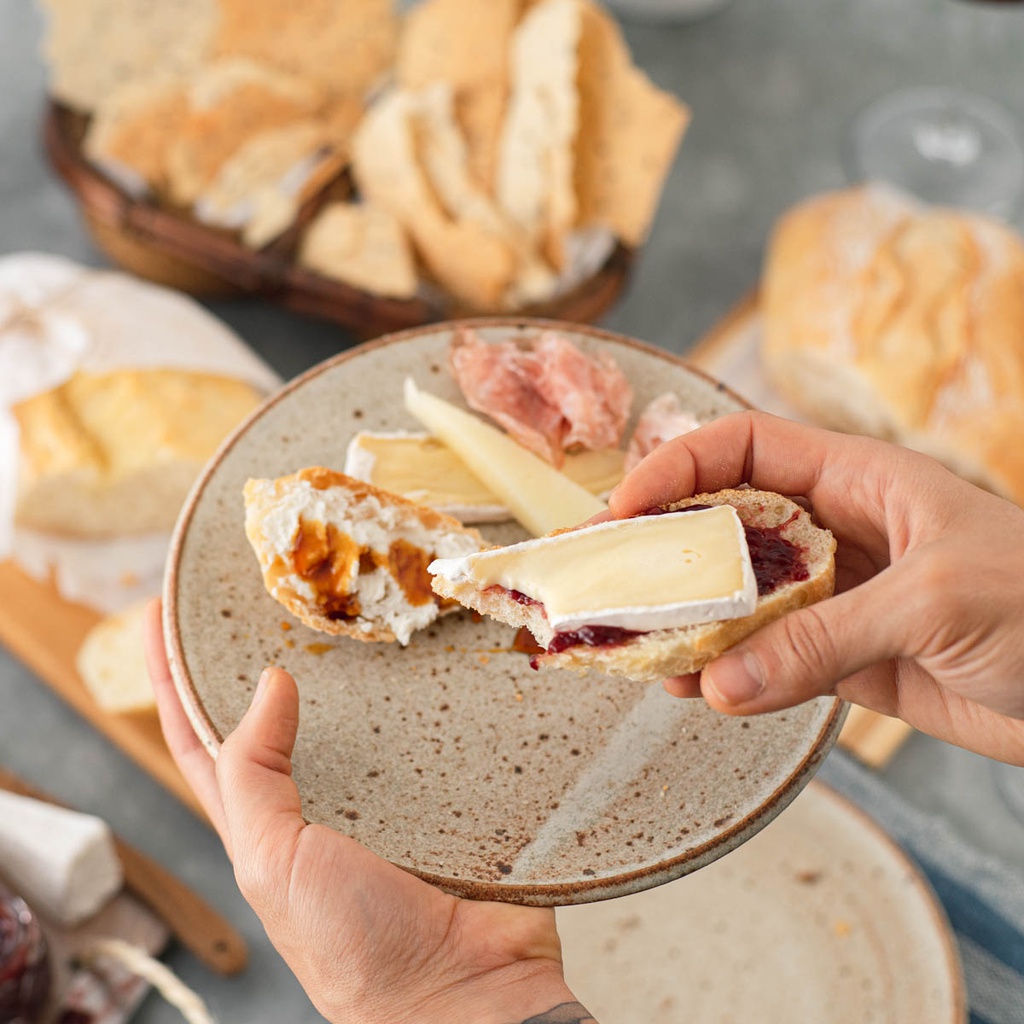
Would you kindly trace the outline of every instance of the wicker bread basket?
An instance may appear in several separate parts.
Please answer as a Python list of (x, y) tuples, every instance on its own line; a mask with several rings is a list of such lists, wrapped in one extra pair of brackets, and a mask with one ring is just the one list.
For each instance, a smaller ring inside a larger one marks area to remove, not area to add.
[[(100, 249), (115, 263), (138, 276), (202, 297), (257, 296), (299, 312), (331, 320), (364, 338), (421, 324), (494, 311), (468, 309), (452, 301), (417, 298), (404, 300), (379, 297), (300, 267), (293, 258), (302, 229), (326, 201), (345, 197), (352, 189), (344, 173), (304, 205), (294, 226), (268, 246), (258, 252), (243, 246), (233, 233), (202, 225), (182, 212), (129, 196), (89, 162), (81, 149), (88, 119), (52, 100), (47, 106), (44, 128), (45, 148), (52, 165), (74, 194), (89, 232)], [(539, 316), (584, 323), (595, 321), (615, 302), (626, 284), (634, 254), (621, 245), (617, 247), (599, 272), (574, 290), (552, 302), (519, 310), (523, 316)]]

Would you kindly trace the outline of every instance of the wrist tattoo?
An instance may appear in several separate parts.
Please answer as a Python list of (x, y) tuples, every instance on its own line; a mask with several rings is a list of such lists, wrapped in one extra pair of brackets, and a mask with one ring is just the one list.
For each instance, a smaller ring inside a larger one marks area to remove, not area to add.
[(598, 1024), (595, 1018), (578, 1002), (566, 1002), (558, 1005), (541, 1014), (533, 1016), (521, 1024)]

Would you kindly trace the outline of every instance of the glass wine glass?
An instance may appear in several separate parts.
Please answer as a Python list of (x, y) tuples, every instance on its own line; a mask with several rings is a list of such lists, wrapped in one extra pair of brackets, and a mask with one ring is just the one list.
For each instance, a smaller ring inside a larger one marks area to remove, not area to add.
[[(988, 98), (957, 88), (923, 87), (905, 89), (881, 97), (859, 113), (851, 127), (847, 156), (848, 170), (853, 179), (886, 181), (930, 203), (974, 209), (1012, 220), (1024, 199), (1024, 142), (1020, 125), (1002, 107)], [(1018, 0), (975, 0), (970, 6), (1002, 8)]]

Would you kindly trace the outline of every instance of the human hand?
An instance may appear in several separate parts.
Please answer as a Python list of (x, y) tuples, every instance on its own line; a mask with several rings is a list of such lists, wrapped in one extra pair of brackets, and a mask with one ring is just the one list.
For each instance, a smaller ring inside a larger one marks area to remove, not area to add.
[(965, 482), (928, 457), (884, 442), (811, 428), (762, 413), (738, 413), (667, 442), (650, 454), (611, 494), (611, 514), (622, 518), (690, 495), (748, 483), (754, 487), (808, 498), (817, 519), (836, 536), (836, 596), (770, 623), (706, 667), (700, 675), (666, 680), (666, 689), (678, 696), (702, 695), (713, 708), (733, 715), (779, 710), (830, 693), (908, 722), (919, 730), (991, 757), (1024, 765), (1024, 510)]
[(233, 733), (224, 740), (215, 763), (196, 736), (177, 697), (166, 658), (158, 602), (153, 602), (146, 617), (146, 654), (163, 731), (173, 757), (215, 826), (233, 863), (239, 888), (320, 1013), (333, 1022), (358, 1020), (363, 1024), (425, 1024), (460, 1020), (499, 1024), (579, 1024), (593, 1020), (565, 986), (553, 910), (456, 899), (382, 859), (339, 832), (303, 821), (298, 790), (291, 776), (291, 755), (298, 727), (299, 705), (296, 683), (284, 670), (271, 668), (264, 671), (249, 709)]

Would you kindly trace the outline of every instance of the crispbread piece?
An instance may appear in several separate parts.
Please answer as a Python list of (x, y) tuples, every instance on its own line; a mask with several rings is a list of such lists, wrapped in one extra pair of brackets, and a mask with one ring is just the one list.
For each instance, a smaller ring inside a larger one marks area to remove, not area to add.
[(168, 183), (167, 159), (171, 142), (188, 113), (187, 84), (183, 79), (161, 76), (130, 82), (118, 88), (99, 103), (90, 122), (83, 144), (85, 155), (131, 195), (138, 196), (151, 189), (159, 195), (167, 191)]
[(250, 138), (269, 129), (285, 126), (316, 114), (324, 105), (325, 95), (309, 82), (244, 59), (231, 59), (210, 64), (193, 80), (188, 93), (188, 110), (168, 151), (168, 171), (171, 196), (178, 203), (190, 205), (212, 181), (223, 164)]
[(416, 294), (418, 283), (414, 258), (408, 238), (396, 218), (387, 211), (373, 204), (332, 203), (325, 206), (311, 223), (303, 236), (298, 255), (299, 264), (325, 276), (340, 280), (371, 293), (398, 298), (410, 298)]
[(515, 254), (509, 240), (482, 226), (477, 220), (455, 219), (444, 209), (428, 179), (417, 150), (416, 127), (424, 101), (422, 95), (396, 89), (377, 101), (360, 124), (353, 142), (353, 168), (361, 191), (370, 201), (390, 211), (408, 231), (423, 262), (439, 284), (464, 303), (475, 309), (488, 310), (498, 309), (515, 272)]
[(594, 3), (582, 4), (579, 56), (579, 129), (576, 145), (574, 176), (579, 212), (578, 223), (584, 226), (596, 224), (611, 228), (620, 240), (632, 248), (642, 244), (648, 233), (666, 175), (690, 119), (689, 109), (674, 96), (657, 88), (633, 63), (621, 32), (612, 18)]
[(414, 631), (431, 624), (444, 609), (432, 592), (426, 567), (434, 557), (455, 557), (479, 550), (483, 543), (480, 534), (454, 519), (343, 474), (321, 467), (310, 467), (276, 480), (252, 479), (245, 484), (246, 534), (257, 556), (268, 592), (308, 627), (333, 635), (346, 635), (359, 640), (407, 643)]
[(320, 119), (306, 119), (258, 133), (247, 140), (222, 164), (213, 180), (195, 200), (195, 215), (205, 223), (242, 230), (242, 242), (254, 248), (259, 248), (287, 229), (294, 220), (303, 201), (339, 172), (345, 161), (346, 147), (340, 140), (334, 138), (326, 122)]
[[(757, 608), (751, 616), (648, 632), (615, 644), (600, 646), (575, 645), (557, 654), (542, 653), (536, 656), (537, 665), (572, 669), (581, 672), (594, 669), (644, 682), (656, 682), (668, 677), (695, 672), (760, 627), (790, 611), (831, 596), (834, 586), (834, 540), (830, 532), (815, 525), (807, 512), (782, 495), (750, 489), (732, 489), (700, 495), (664, 506), (668, 512), (694, 505), (734, 505), (745, 525), (769, 528), (782, 525), (781, 536), (801, 549), (808, 572), (807, 580), (785, 583), (758, 598)], [(432, 585), (437, 594), (514, 626), (529, 628), (543, 648), (549, 643), (553, 633), (539, 605), (519, 603), (499, 587), (481, 591), (470, 581), (451, 581), (434, 575)]]
[(211, 0), (42, 0), (47, 16), (47, 29), (43, 49), (50, 72), (50, 93), (57, 99), (81, 111), (90, 112), (126, 83), (150, 77), (156, 68), (168, 76), (191, 77), (208, 58), (218, 13), (218, 2)]
[(213, 47), (215, 55), (248, 57), (285, 73), (313, 81), (326, 91), (364, 98), (393, 64), (399, 24), (393, 0), (258, 0), (218, 0), (220, 15)]
[(501, 209), (524, 234), (531, 248), (542, 251), (556, 269), (562, 266), (564, 237), (576, 220), (577, 204), (573, 181), (574, 143), (577, 131), (579, 106), (576, 84), (582, 6), (575, 0), (545, 0), (527, 14), (517, 28), (512, 42), (511, 91), (502, 137), (495, 192)]

